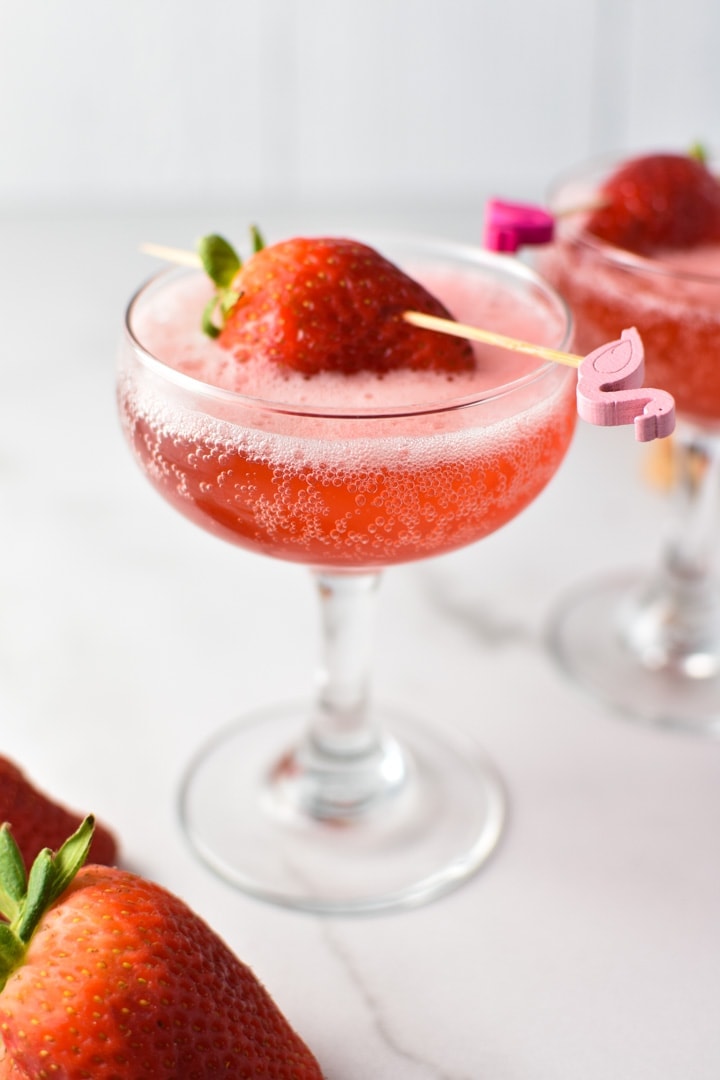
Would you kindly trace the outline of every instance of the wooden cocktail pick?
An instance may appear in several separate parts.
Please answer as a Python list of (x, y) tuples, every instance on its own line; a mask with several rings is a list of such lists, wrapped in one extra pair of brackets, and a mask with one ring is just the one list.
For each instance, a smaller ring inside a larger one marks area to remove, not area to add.
[(583, 359), (582, 356), (560, 351), (473, 326), (419, 312), (409, 311), (404, 313), (404, 320), (415, 326), (510, 350), (520, 352), (573, 367), (579, 367)]
[(177, 265), (181, 265), (193, 268), (202, 268), (202, 264), (200, 256), (193, 252), (150, 242), (141, 244), (140, 249), (143, 253)]

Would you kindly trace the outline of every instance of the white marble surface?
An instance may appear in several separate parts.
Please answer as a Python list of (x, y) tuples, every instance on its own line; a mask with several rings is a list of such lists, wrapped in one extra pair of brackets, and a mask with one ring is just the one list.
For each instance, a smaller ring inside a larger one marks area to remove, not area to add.
[[(2, 220), (0, 359), (0, 492), (3, 509), (0, 572), (0, 746), (46, 788), (78, 809), (91, 808), (117, 829), (126, 862), (184, 896), (255, 969), (320, 1059), (329, 1080), (716, 1080), (720, 1073), (720, 746), (713, 742), (641, 729), (617, 718), (567, 683), (542, 647), (545, 619), (567, 587), (606, 566), (648, 561), (656, 545), (664, 499), (640, 481), (642, 454), (629, 431), (580, 428), (565, 465), (544, 495), (515, 522), (471, 550), (387, 573), (382, 596), (376, 668), (376, 696), (475, 734), (505, 776), (511, 799), (511, 821), (498, 854), (478, 877), (452, 895), (411, 913), (330, 920), (276, 910), (238, 894), (196, 862), (179, 832), (175, 794), (184, 765), (204, 737), (243, 711), (310, 692), (315, 654), (315, 599), (305, 571), (227, 547), (179, 518), (147, 485), (123, 444), (113, 405), (114, 352), (125, 299), (150, 267), (135, 249), (142, 238), (184, 245), (214, 227), (239, 234), (231, 217), (141, 216)], [(454, 235), (476, 235), (473, 210), (432, 222)]]

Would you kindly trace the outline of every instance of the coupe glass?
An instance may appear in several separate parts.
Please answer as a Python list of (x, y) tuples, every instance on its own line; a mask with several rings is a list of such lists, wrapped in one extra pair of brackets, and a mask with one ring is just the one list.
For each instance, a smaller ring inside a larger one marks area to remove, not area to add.
[(634, 324), (644, 339), (647, 383), (674, 394), (679, 421), (674, 443), (674, 485), (666, 539), (653, 566), (582, 584), (561, 603), (551, 619), (549, 639), (552, 650), (571, 677), (628, 716), (648, 723), (712, 735), (720, 735), (720, 584), (716, 564), (718, 545), (717, 519), (720, 478), (720, 251), (701, 248), (666, 258), (640, 258), (603, 243), (583, 230), (583, 213), (562, 214), (562, 210), (591, 205), (613, 164), (595, 164), (563, 179), (551, 199), (559, 221), (558, 236), (539, 258), (539, 267), (569, 301), (575, 321), (575, 345), (584, 354)]
[[(407, 383), (407, 400), (393, 407), (313, 405), (313, 379), (303, 382), (308, 403), (260, 400), (203, 382), (150, 351), (139, 326), (165, 295), (194, 270), (173, 269), (149, 281), (130, 302), (120, 354), (118, 396), (124, 432), (142, 470), (161, 495), (182, 514), (219, 537), (260, 554), (305, 564), (315, 577), (322, 615), (323, 642), (316, 700), (304, 704), (283, 704), (246, 718), (213, 735), (190, 764), (181, 789), (181, 820), (191, 844), (204, 862), (243, 891), (279, 904), (315, 912), (350, 913), (416, 905), (457, 886), (480, 867), (496, 846), (505, 816), (503, 783), (478, 746), (454, 730), (445, 715), (429, 726), (389, 712), (371, 700), (370, 678), (373, 613), (381, 572), (388, 566), (430, 557), (474, 542), (511, 519), (536, 496), (555, 473), (574, 430), (576, 376), (565, 367), (533, 360), (520, 376), (513, 353), (502, 354), (506, 376), (460, 397), (454, 380), (439, 377), (434, 398), (414, 399), (412, 377)], [(372, 240), (386, 256), (428, 285), (451, 306), (458, 281), (490, 329), (509, 334), (531, 323), (539, 343), (560, 349), (567, 344), (571, 321), (565, 303), (535, 273), (518, 263), (471, 248), (436, 241)]]

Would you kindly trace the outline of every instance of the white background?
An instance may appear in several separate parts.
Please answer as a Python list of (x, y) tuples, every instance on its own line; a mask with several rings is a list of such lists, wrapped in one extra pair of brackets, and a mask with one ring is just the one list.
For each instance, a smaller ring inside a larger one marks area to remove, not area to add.
[(720, 6), (713, 0), (661, 3), (651, 0), (327, 0), (0, 0), (0, 211), (31, 207), (209, 206), (220, 203), (251, 215), (259, 200), (351, 205), (359, 202), (481, 200), (489, 191), (539, 198), (555, 172), (596, 153), (653, 146), (684, 147), (698, 138), (712, 146), (718, 139)]

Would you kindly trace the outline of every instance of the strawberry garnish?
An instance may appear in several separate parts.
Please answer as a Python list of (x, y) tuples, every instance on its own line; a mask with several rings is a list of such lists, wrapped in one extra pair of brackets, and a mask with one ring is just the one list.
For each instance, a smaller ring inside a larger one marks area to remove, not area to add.
[(586, 230), (603, 240), (635, 254), (648, 255), (665, 250), (690, 248), (703, 242), (720, 239), (720, 183), (707, 167), (702, 154), (684, 155), (663, 153), (642, 156), (628, 161), (604, 183), (599, 193), (601, 205), (590, 217)]
[(318, 1063), (254, 975), (183, 901), (156, 884), (120, 869), (84, 865), (92, 834), (92, 819), (87, 819), (55, 855), (43, 850), (28, 875), (8, 827), (0, 829), (0, 911), (6, 920), (0, 926), (0, 1076), (22, 1078), (63, 1077), (67, 1080), (177, 1080), (181, 1078), (255, 1080), (322, 1080)]
[(256, 358), (310, 376), (325, 371), (349, 374), (366, 370), (381, 374), (398, 368), (455, 373), (474, 369), (474, 354), (468, 342), (410, 326), (402, 317), (408, 309), (451, 319), (446, 307), (426, 289), (374, 249), (353, 240), (337, 238), (297, 238), (264, 247), (255, 232), (255, 252), (243, 265), (223, 238), (207, 237), (200, 244), (200, 255), (218, 290), (204, 317), (204, 328), (241, 361)]
[[(22, 854), (24, 862), (29, 865), (33, 862), (41, 849), (48, 846), (54, 849), (59, 847), (67, 836), (79, 826), (83, 816), (73, 812), (56, 802), (32, 784), (19, 768), (7, 758), (0, 757), (0, 823), (7, 822), (12, 826), (13, 834)], [(115, 863), (117, 856), (117, 845), (114, 837), (107, 828), (97, 824), (93, 835), (91, 856), (93, 862), (111, 865)]]

